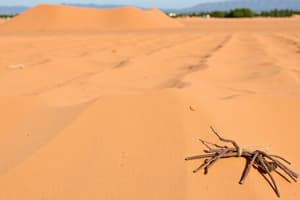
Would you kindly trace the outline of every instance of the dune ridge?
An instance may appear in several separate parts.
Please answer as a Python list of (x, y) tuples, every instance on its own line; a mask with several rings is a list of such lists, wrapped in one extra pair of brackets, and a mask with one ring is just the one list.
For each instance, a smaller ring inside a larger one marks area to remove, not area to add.
[(59, 5), (39, 5), (14, 18), (4, 25), (0, 27), (0, 30), (11, 31), (44, 31), (83, 30), (81, 31), (90, 30), (117, 29), (142, 29), (165, 28), (177, 28), (182, 26), (180, 23), (170, 18), (159, 10), (148, 10), (144, 11), (134, 7), (128, 7), (108, 9), (101, 9), (83, 8)]

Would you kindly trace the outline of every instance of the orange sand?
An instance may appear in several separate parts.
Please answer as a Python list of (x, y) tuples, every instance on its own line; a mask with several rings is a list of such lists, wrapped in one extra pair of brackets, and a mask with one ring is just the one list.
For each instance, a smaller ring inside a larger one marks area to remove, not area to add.
[[(277, 199), (268, 184), (255, 170), (251, 171), (245, 185), (239, 185), (238, 181), (245, 163), (243, 159), (229, 159), (218, 162), (206, 176), (201, 173), (193, 174), (192, 170), (199, 165), (201, 161), (184, 162), (184, 156), (200, 153), (203, 148), (197, 138), (217, 141), (208, 128), (211, 124), (226, 137), (235, 139), (242, 145), (257, 145), (262, 148), (268, 148), (271, 153), (282, 155), (292, 161), (294, 170), (300, 172), (299, 125), (300, 103), (300, 26), (294, 26), (300, 21), (295, 19), (246, 19), (242, 20), (194, 19), (178, 19), (185, 27), (172, 30), (159, 28), (146, 31), (143, 26), (140, 30), (128, 31), (129, 24), (143, 24), (141, 19), (132, 18), (122, 30), (99, 31), (92, 28), (95, 21), (87, 25), (78, 22), (83, 13), (73, 14), (74, 21), (60, 16), (75, 8), (59, 8), (56, 14), (40, 6), (0, 26), (0, 107), (1, 111), (0, 136), (0, 200), (30, 199), (83, 200), (115, 199), (134, 200), (172, 199), (177, 200), (212, 199), (244, 200)], [(274, 174), (283, 199), (296, 200), (300, 198), (300, 184), (290, 184)], [(50, 15), (58, 17), (44, 26), (45, 32), (41, 33), (37, 22), (45, 20)], [(28, 20), (32, 13), (46, 13), (48, 11), (49, 15), (42, 15), (34, 20)], [(114, 11), (127, 12), (126, 17), (137, 9), (128, 8)], [(26, 29), (26, 33), (12, 32)], [(91, 28), (85, 32), (84, 26)]]

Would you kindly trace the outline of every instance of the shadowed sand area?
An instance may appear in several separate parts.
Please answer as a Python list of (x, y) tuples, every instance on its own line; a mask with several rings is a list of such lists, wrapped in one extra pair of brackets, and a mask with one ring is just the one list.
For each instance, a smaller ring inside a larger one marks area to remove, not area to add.
[[(283, 19), (244, 19), (240, 20), (202, 19), (170, 19), (157, 10), (142, 11), (132, 7), (108, 10), (95, 10), (58, 6), (43, 5), (34, 8), (0, 26), (0, 107), (1, 111), (0, 136), (0, 199), (9, 200), (29, 199), (84, 200), (113, 199), (136, 200), (171, 199), (175, 200), (218, 199), (248, 200), (277, 199), (269, 185), (255, 170), (251, 171), (245, 185), (237, 184), (246, 160), (234, 158), (217, 162), (205, 177), (202, 173), (193, 174), (192, 170), (201, 164), (200, 160), (184, 162), (184, 156), (201, 153), (202, 147), (197, 138), (217, 141), (208, 128), (211, 124), (224, 136), (235, 139), (242, 145), (255, 145), (281, 155), (292, 161), (294, 170), (300, 172), (299, 126), (300, 108), (300, 29), (298, 17)], [(300, 198), (300, 185), (288, 183), (275, 174), (276, 179), (283, 199), (296, 200)], [(115, 16), (107, 22), (103, 16)]]

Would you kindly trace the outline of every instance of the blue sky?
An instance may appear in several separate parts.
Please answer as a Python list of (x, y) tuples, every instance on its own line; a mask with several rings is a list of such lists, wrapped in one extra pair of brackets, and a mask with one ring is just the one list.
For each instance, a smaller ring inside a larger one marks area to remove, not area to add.
[(0, 0), (0, 5), (26, 5), (31, 6), (42, 3), (85, 3), (106, 4), (122, 4), (139, 6), (144, 7), (151, 7), (170, 8), (176, 8), (187, 7), (192, 6), (198, 4), (196, 3), (204, 2), (221, 1), (219, 0)]

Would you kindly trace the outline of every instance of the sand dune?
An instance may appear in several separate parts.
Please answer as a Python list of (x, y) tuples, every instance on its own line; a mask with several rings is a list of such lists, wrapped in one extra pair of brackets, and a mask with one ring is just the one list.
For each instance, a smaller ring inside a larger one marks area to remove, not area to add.
[[(213, 142), (217, 141), (208, 128), (211, 124), (225, 137), (236, 139), (243, 147), (252, 146), (283, 156), (292, 162), (291, 169), (300, 172), (299, 144), (300, 88), (300, 27), (295, 25), (298, 20), (288, 19), (216, 20), (182, 19), (186, 29), (139, 31), (122, 30), (79, 32), (55, 32), (0, 33), (0, 106), (1, 112), (0, 135), (0, 199), (11, 200), (28, 199), (32, 200), (49, 199), (63, 200), (68, 199), (80, 200), (117, 199), (131, 200), (144, 199), (170, 199), (179, 200), (212, 199), (249, 200), (278, 199), (263, 177), (253, 169), (244, 185), (237, 184), (246, 161), (242, 159), (229, 159), (220, 161), (213, 166), (207, 175), (191, 172), (202, 163), (198, 160), (185, 162), (184, 158), (188, 155), (202, 153), (203, 148), (198, 139), (202, 138)], [(70, 18), (59, 20), (65, 7), (56, 6), (53, 11), (47, 6), (40, 6), (16, 18), (9, 26), (24, 30), (32, 25), (35, 30), (42, 30), (41, 26), (35, 26), (35, 21), (27, 20), (43, 7), (48, 9), (50, 15), (59, 17), (47, 24), (47, 30), (79, 28)], [(300, 198), (300, 185), (296, 182), (291, 184), (274, 174), (283, 199), (296, 200)], [(135, 13), (146, 13), (152, 19), (160, 14), (159, 10), (138, 11), (134, 8), (118, 9), (125, 16), (135, 18)], [(78, 20), (85, 15), (86, 9), (80, 9)], [(92, 10), (89, 14), (98, 16), (98, 10)], [(41, 15), (39, 21), (48, 20), (46, 15)], [(93, 22), (87, 26), (94, 28)]]
[(73, 7), (57, 5), (39, 5), (16, 17), (1, 27), (0, 30), (11, 31), (52, 31), (75, 30), (79, 31), (111, 29), (142, 29), (165, 28), (177, 28), (182, 26), (180, 23), (170, 18), (158, 10), (152, 10), (144, 11), (134, 7), (129, 7), (110, 9), (94, 9)]

